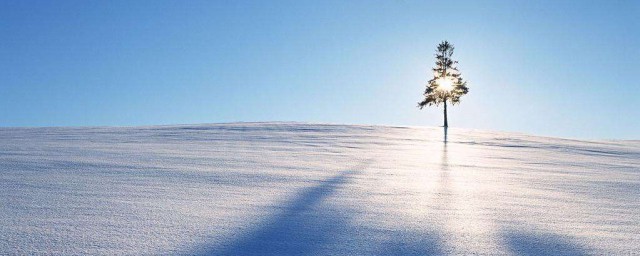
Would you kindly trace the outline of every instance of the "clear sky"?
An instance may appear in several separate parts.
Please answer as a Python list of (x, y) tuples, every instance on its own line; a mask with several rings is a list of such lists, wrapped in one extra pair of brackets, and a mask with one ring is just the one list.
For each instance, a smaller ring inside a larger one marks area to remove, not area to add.
[(447, 40), (456, 46), (455, 57), (470, 89), (460, 104), (449, 109), (449, 125), (455, 127), (510, 131), (541, 135), (594, 139), (640, 139), (640, 1), (414, 1), (404, 0), (372, 1), (108, 1), (5, 1), (0, 1), (0, 126), (115, 126), (253, 121), (291, 121), (360, 124), (415, 125), (442, 126), (442, 108), (416, 109), (433, 65), (435, 48), (440, 41)]

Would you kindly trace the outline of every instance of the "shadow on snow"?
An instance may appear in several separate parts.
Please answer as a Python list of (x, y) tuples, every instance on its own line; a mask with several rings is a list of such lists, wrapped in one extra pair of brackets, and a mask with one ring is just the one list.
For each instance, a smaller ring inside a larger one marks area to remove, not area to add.
[(322, 202), (335, 193), (337, 189), (344, 187), (358, 171), (345, 171), (322, 182), (316, 186), (304, 189), (292, 200), (285, 204), (281, 212), (252, 231), (229, 244), (223, 245), (217, 248), (208, 248), (197, 254), (210, 255), (296, 255), (325, 254), (329, 252), (337, 252), (351, 254), (418, 255), (441, 254), (440, 247), (436, 237), (422, 234), (414, 234), (410, 235), (400, 231), (381, 231), (370, 228), (356, 227), (350, 223), (353, 217), (348, 210), (338, 209)]
[(569, 255), (587, 255), (587, 251), (579, 245), (575, 243), (568, 238), (555, 234), (549, 233), (545, 233), (517, 231), (511, 231), (503, 234), (506, 244), (514, 254), (519, 255)]
[[(352, 221), (355, 216), (347, 209), (341, 209), (326, 203), (338, 190), (347, 186), (360, 169), (344, 171), (337, 175), (319, 183), (318, 185), (301, 190), (293, 199), (282, 206), (281, 212), (233, 242), (214, 248), (203, 248), (196, 254), (211, 255), (306, 255), (335, 253), (340, 254), (367, 255), (444, 255), (451, 254), (451, 248), (446, 248), (441, 240), (442, 234), (435, 229), (428, 232), (417, 233), (404, 230), (381, 230), (374, 227), (355, 226)], [(511, 230), (502, 234), (506, 247), (516, 255), (586, 255), (585, 249), (565, 237), (556, 234)], [(446, 142), (445, 142), (441, 163), (443, 189), (442, 194), (449, 194), (448, 187), (449, 162)]]

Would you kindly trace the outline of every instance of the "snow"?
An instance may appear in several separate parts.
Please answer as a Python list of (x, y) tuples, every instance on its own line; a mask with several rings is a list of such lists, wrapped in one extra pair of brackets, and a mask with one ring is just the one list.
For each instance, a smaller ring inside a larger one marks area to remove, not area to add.
[(452, 128), (448, 132), (448, 143), (443, 143), (443, 128), (335, 125), (287, 123), (235, 123), (223, 124), (135, 127), (35, 128), (0, 128), (0, 254), (195, 254), (228, 255), (274, 254), (359, 255), (456, 254), (575, 255), (590, 254), (605, 255), (638, 254), (640, 250), (640, 141), (584, 141)]

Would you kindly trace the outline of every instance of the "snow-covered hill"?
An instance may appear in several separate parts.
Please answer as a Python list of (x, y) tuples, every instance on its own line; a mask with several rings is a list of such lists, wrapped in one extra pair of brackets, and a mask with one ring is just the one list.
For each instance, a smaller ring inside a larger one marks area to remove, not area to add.
[(449, 128), (448, 143), (443, 143), (443, 128), (359, 126), (282, 123), (239, 123), (226, 124), (115, 128), (0, 128), (0, 254), (209, 254), (216, 255), (287, 254), (355, 255), (370, 254), (515, 254), (528, 255), (551, 254), (640, 254), (640, 141), (583, 141)]

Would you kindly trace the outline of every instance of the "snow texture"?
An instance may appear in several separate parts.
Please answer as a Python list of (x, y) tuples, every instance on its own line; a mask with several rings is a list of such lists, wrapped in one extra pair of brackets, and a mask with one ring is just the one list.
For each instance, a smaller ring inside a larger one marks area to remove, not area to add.
[(460, 254), (565, 255), (624, 255), (640, 253), (640, 141), (584, 141), (449, 128), (448, 143), (443, 143), (443, 128), (331, 125), (288, 123), (235, 123), (225, 124), (138, 127), (38, 128), (0, 128), (0, 254), (102, 254), (297, 255), (456, 255)]

